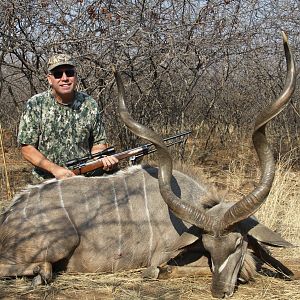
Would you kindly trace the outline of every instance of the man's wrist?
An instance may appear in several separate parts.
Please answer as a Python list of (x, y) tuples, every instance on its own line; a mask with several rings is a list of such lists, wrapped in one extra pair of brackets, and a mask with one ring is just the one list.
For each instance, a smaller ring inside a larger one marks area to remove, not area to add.
[(45, 157), (41, 159), (38, 165), (38, 167), (43, 169), (48, 172), (54, 175), (55, 170), (58, 166), (57, 165), (46, 158)]

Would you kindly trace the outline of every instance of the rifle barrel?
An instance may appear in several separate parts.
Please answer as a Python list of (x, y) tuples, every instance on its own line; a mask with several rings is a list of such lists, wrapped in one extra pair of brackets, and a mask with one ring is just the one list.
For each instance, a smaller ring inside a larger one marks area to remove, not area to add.
[[(112, 151), (114, 151), (114, 147), (110, 147), (101, 152), (95, 153), (92, 158), (86, 159), (86, 157), (80, 160), (69, 161), (69, 166), (73, 167), (72, 172), (77, 175), (86, 173), (94, 170), (103, 167), (103, 163), (101, 159), (103, 155), (111, 155), (115, 157), (119, 160), (134, 156), (139, 157), (157, 151), (157, 148), (151, 149), (150, 148), (152, 145), (154, 147), (153, 143), (148, 143), (132, 149), (126, 150), (122, 152), (112, 154)], [(164, 139), (164, 142), (172, 140), (175, 140), (166, 144), (167, 147), (183, 142), (182, 137), (191, 133), (191, 131), (184, 131), (186, 132), (179, 133), (173, 136)], [(176, 139), (180, 138), (180, 140), (176, 140)], [(72, 163), (71, 166), (70, 162)]]
[(65, 167), (71, 167), (75, 168), (80, 166), (80, 165), (85, 163), (89, 160), (91, 160), (114, 154), (115, 152), (115, 148), (112, 146), (103, 150), (89, 155), (79, 159), (75, 159), (67, 161), (65, 165), (67, 166)]
[[(180, 133), (177, 134), (163, 139), (164, 142), (174, 139), (179, 138), (181, 138), (186, 135), (191, 134), (192, 131), (190, 130), (191, 131), (187, 131)], [(149, 147), (153, 145), (153, 143), (149, 143), (144, 145)]]
[[(167, 144), (166, 143), (166, 147), (169, 147), (173, 145), (182, 143), (184, 141), (180, 140), (178, 141), (171, 142)], [(148, 150), (147, 154), (150, 154), (156, 152), (157, 150), (155, 147), (154, 149)], [(138, 154), (134, 156), (137, 158), (144, 156), (144, 154), (142, 153), (138, 153)]]

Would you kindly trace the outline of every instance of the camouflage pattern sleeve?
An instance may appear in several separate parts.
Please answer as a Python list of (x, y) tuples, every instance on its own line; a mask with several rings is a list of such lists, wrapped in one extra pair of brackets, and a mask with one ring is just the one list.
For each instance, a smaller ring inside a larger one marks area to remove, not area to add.
[(38, 103), (38, 98), (36, 97), (32, 97), (34, 98), (29, 99), (26, 104), (20, 120), (19, 127), (18, 136), (17, 140), (19, 145), (24, 144), (32, 145), (36, 147), (38, 143), (40, 132), (39, 134), (40, 128), (40, 122), (41, 114)]

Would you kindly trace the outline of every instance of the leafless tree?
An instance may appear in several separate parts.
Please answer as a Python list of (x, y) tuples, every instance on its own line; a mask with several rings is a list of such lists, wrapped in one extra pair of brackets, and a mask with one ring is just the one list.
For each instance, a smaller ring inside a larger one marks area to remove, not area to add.
[[(80, 88), (94, 96), (103, 109), (106, 127), (112, 142), (123, 147), (136, 144), (135, 140), (120, 124), (116, 110), (116, 94), (110, 65), (114, 63), (123, 74), (127, 86), (129, 106), (137, 120), (159, 130), (164, 134), (188, 128), (202, 136), (209, 150), (211, 140), (218, 138), (223, 145), (241, 138), (242, 132), (253, 126), (252, 121), (254, 114), (278, 94), (284, 81), (284, 64), (280, 36), (280, 29), (290, 33), (290, 41), (297, 58), (299, 46), (299, 4), (293, 0), (262, 1), (258, 0), (188, 1), (163, 1), (159, 0), (123, 1), (110, 0), (98, 1), (71, 1), (55, 2), (47, 0), (24, 1), (16, 0), (3, 0), (0, 5), (1, 12), (0, 29), (0, 117), (4, 127), (16, 134), (20, 114), (24, 103), (30, 96), (47, 88), (45, 77), (47, 56), (55, 52), (71, 52), (79, 62)], [(274, 134), (285, 136), (286, 143), (298, 143), (300, 103), (296, 101), (300, 91), (296, 91), (292, 106), (280, 116), (280, 121), (272, 129)]]

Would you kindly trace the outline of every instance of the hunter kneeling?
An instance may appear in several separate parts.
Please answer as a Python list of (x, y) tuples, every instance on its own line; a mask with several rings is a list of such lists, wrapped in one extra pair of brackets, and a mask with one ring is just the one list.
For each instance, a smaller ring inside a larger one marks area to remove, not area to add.
[[(48, 73), (47, 77), (50, 88), (46, 91), (36, 95), (29, 99), (22, 115), (19, 127), (18, 141), (21, 146), (21, 151), (24, 158), (34, 165), (33, 173), (37, 179), (42, 180), (52, 178), (63, 179), (69, 177), (76, 176), (74, 172), (66, 167), (66, 164), (69, 160), (89, 156), (94, 153), (105, 150), (108, 146), (99, 108), (96, 101), (90, 96), (82, 92), (76, 91), (76, 86), (78, 81), (75, 62), (72, 57), (66, 54), (56, 54), (49, 59), (48, 64)], [(104, 166), (88, 175), (101, 175), (105, 171), (110, 171), (116, 168), (118, 161), (116, 157), (109, 155), (101, 157), (101, 161)]]

